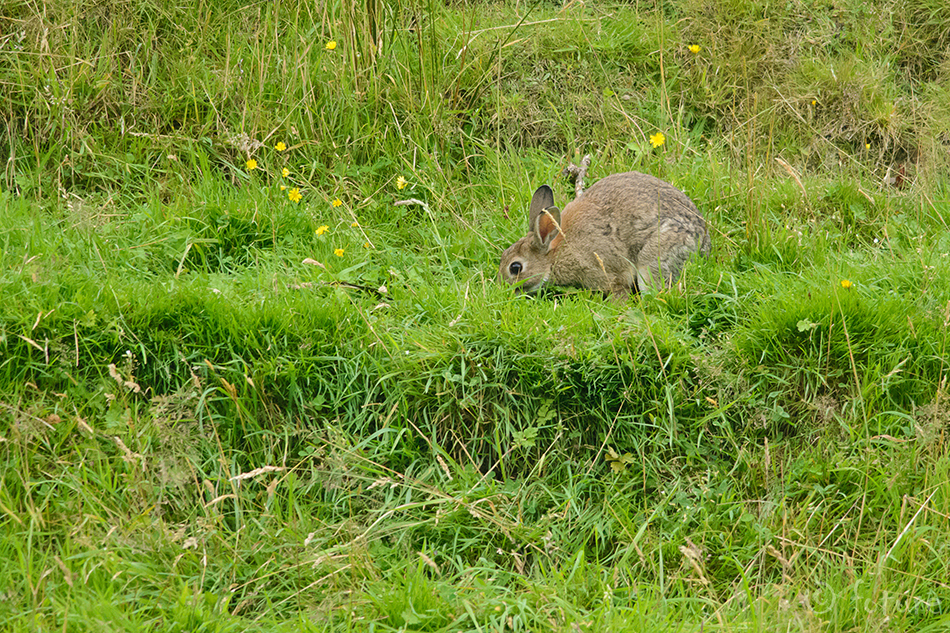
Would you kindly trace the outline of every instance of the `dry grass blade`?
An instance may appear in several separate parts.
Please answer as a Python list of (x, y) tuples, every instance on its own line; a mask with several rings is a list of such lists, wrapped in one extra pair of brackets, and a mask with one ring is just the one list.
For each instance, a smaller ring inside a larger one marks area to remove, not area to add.
[(808, 199), (808, 195), (800, 177), (794, 168), (784, 160), (778, 157), (775, 157), (775, 162), (779, 164), (795, 182), (802, 193), (803, 198)]

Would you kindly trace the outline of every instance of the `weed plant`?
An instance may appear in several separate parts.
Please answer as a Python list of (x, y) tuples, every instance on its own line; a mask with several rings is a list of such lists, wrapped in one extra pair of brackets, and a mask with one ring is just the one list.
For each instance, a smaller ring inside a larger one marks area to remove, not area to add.
[[(950, 14), (938, 0), (658, 2), (359, 2), (0, 2), (0, 488), (0, 629), (15, 631), (943, 631), (950, 627), (950, 459), (947, 446), (950, 296)], [(714, 246), (710, 258), (691, 262), (675, 288), (620, 303), (586, 291), (556, 290), (535, 299), (515, 296), (495, 280), (499, 252), (525, 232), (527, 202), (535, 186), (551, 183), (561, 205), (574, 195), (560, 169), (587, 152), (594, 157), (589, 180), (630, 168), (656, 174), (686, 191), (708, 218)]]

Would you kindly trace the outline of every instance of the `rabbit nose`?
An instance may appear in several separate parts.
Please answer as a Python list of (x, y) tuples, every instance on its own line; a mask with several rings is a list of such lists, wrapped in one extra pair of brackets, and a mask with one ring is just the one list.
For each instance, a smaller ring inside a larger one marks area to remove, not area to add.
[(509, 267), (509, 271), (512, 276), (517, 276), (522, 271), (523, 267), (520, 262), (512, 262)]

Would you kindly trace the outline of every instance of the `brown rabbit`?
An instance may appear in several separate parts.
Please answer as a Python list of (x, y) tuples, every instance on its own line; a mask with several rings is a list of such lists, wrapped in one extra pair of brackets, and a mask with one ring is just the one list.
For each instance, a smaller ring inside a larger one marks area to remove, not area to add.
[(565, 207), (563, 214), (554, 205), (553, 191), (545, 184), (533, 194), (529, 214), (529, 233), (502, 253), (499, 273), (502, 280), (518, 286), (520, 292), (535, 293), (544, 285), (567, 286), (602, 290), (622, 299), (632, 292), (669, 287), (678, 277), (683, 265), (694, 252), (709, 254), (710, 237), (702, 214), (685, 194), (670, 184), (650, 175), (634, 172), (611, 174), (597, 182)]

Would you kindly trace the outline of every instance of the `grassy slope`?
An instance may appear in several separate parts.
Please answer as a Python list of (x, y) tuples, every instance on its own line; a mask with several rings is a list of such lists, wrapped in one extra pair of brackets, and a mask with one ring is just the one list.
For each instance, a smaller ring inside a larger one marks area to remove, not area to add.
[[(950, 278), (950, 154), (950, 25), (939, 2), (717, 3), (405, 6), (211, 3), (190, 7), (111, 0), (88, 9), (64, 2), (0, 4), (3, 172), (0, 176), (0, 538), (0, 627), (15, 630), (493, 630), (942, 630), (948, 624), (950, 539), (946, 389)], [(523, 230), (525, 204), (535, 185), (550, 181), (562, 201), (570, 189), (556, 174), (579, 151), (593, 153), (592, 177), (636, 167), (683, 187), (706, 213), (714, 230), (714, 255), (689, 267), (679, 288), (619, 305), (582, 292), (528, 302), (493, 281), (498, 253)]]

